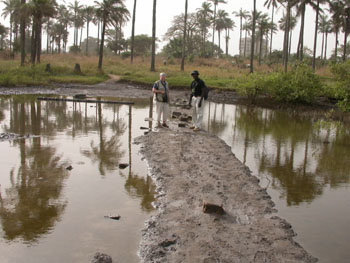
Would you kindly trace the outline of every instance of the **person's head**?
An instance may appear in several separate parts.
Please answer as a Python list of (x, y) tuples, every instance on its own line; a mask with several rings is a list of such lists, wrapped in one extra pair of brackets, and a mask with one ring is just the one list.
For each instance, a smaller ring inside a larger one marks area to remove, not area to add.
[(166, 77), (166, 75), (163, 71), (161, 74), (160, 72), (160, 79), (161, 81), (165, 81)]
[(194, 70), (191, 74), (194, 79), (197, 79), (199, 76), (199, 72), (196, 70)]

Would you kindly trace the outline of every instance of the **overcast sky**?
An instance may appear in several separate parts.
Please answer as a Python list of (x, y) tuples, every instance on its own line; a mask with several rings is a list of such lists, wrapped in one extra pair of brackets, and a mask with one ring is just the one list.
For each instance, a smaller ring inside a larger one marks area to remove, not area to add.
[[(185, 0), (157, 0), (157, 25), (156, 34), (158, 38), (162, 40), (165, 33), (170, 26), (174, 16), (178, 15), (184, 12)], [(253, 7), (253, 0), (228, 0), (226, 4), (219, 4), (217, 9), (223, 9), (230, 14), (231, 18), (235, 21), (236, 27), (233, 33), (230, 34), (231, 38), (229, 45), (229, 53), (233, 55), (238, 54), (239, 38), (239, 18), (235, 17), (232, 13), (242, 8), (248, 11), (252, 11)], [(151, 36), (152, 32), (152, 16), (153, 0), (138, 0), (137, 3), (135, 34), (147, 34)], [(313, 49), (315, 18), (315, 13), (308, 7), (306, 12), (305, 31), (305, 44), (309, 49)], [(283, 41), (283, 32), (279, 31), (274, 37), (273, 49), (282, 49)], [(188, 0), (188, 12), (194, 12), (200, 7), (204, 0)], [(292, 48), (292, 52), (296, 51), (297, 42), (299, 33), (300, 23), (298, 24), (293, 32)], [(332, 33), (329, 37), (327, 55), (330, 55), (334, 47), (335, 38)], [(263, 5), (266, 0), (257, 0), (257, 10), (271, 14), (271, 10), (267, 10)], [(131, 19), (124, 28), (124, 34), (127, 39), (131, 34)], [(278, 22), (284, 12), (284, 8), (280, 6), (275, 17), (274, 22)], [(125, 3), (132, 17), (132, 13), (134, 0), (125, 0)], [(95, 0), (80, 0), (79, 3), (85, 5), (94, 5)], [(321, 51), (322, 36), (319, 33), (318, 40), (317, 56)], [(96, 37), (97, 33), (97, 28), (92, 25), (90, 30), (91, 36)], [(8, 25), (9, 17), (5, 20), (1, 16), (0, 23)], [(73, 30), (71, 28), (69, 41), (71, 45), (73, 41)], [(224, 51), (224, 39), (221, 40), (221, 47)], [(66, 3), (73, 3), (75, 0), (65, 0)], [(63, 4), (64, 0), (57, 0), (58, 4)], [(340, 34), (340, 43), (342, 43), (343, 34)], [(5, 6), (0, 2), (0, 10)], [(217, 44), (217, 33), (214, 40)], [(160, 46), (162, 46), (166, 43), (161, 43)], [(84, 32), (83, 39), (86, 34)]]

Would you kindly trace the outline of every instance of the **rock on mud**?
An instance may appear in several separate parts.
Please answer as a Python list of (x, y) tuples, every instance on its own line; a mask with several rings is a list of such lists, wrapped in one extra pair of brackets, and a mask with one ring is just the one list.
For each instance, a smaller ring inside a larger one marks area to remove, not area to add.
[(112, 263), (113, 261), (112, 262), (112, 257), (106, 254), (101, 253), (97, 252), (94, 256), (94, 257), (91, 262), (94, 263)]

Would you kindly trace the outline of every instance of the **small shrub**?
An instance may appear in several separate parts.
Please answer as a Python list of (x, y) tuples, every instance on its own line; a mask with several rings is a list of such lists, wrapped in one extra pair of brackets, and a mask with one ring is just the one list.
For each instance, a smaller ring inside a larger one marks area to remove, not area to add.
[(232, 84), (237, 93), (243, 96), (247, 96), (250, 101), (253, 102), (258, 95), (263, 93), (266, 87), (265, 83), (266, 83), (265, 77), (263, 75), (257, 74), (249, 74), (251, 75), (242, 76), (238, 78), (235, 79)]
[(334, 64), (331, 67), (331, 71), (334, 75), (336, 80), (335, 88), (335, 95), (337, 99), (339, 99), (337, 106), (343, 111), (350, 111), (350, 62), (348, 61), (344, 63)]
[(278, 100), (288, 102), (306, 103), (308, 104), (313, 102), (316, 96), (322, 93), (322, 84), (318, 76), (312, 72), (311, 68), (301, 63), (289, 72), (285, 73), (280, 72), (271, 74), (266, 82), (268, 92), (273, 97)]

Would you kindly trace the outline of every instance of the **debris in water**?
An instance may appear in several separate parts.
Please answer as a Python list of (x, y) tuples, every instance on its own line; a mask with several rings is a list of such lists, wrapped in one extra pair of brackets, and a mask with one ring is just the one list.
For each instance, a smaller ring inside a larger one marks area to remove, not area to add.
[(122, 169), (124, 169), (128, 167), (129, 165), (125, 163), (121, 163), (120, 165), (119, 163), (119, 168)]
[(118, 215), (116, 216), (105, 216), (103, 217), (115, 220), (119, 220), (120, 218), (120, 216)]

